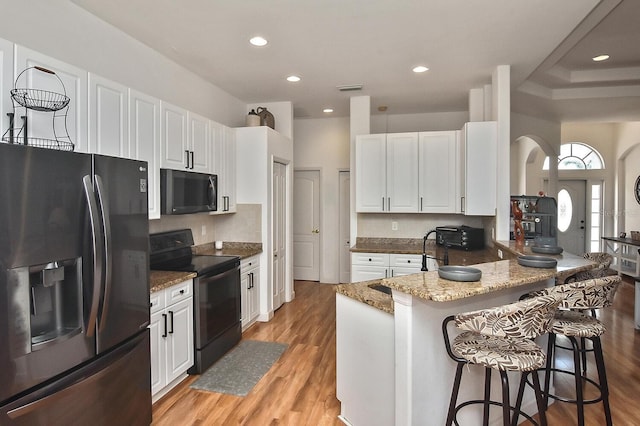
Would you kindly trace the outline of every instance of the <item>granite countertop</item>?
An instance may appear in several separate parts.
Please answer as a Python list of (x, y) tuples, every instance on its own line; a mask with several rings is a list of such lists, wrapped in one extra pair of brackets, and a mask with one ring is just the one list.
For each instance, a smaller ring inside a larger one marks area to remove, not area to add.
[(521, 255), (530, 255), (554, 258), (558, 260), (558, 273), (556, 276), (558, 282), (562, 283), (570, 276), (578, 272), (591, 269), (595, 266), (595, 263), (590, 263), (585, 267), (580, 269), (570, 268), (563, 268), (562, 266), (566, 261), (571, 262), (573, 258), (583, 259), (582, 257), (570, 253), (564, 252), (558, 255), (534, 253), (531, 249), (533, 242), (529, 244), (518, 244), (512, 240), (507, 241), (494, 241), (495, 247), (504, 249), (508, 258), (516, 258)]
[(214, 243), (209, 243), (193, 247), (193, 253), (201, 255), (239, 256), (242, 260), (243, 259), (262, 253), (262, 243), (231, 242), (223, 242), (223, 249), (219, 250), (215, 250)]
[[(372, 285), (380, 284), (423, 299), (441, 302), (454, 300), (553, 278), (561, 282), (567, 277), (577, 272), (591, 269), (596, 264), (581, 257), (566, 253), (550, 256), (558, 259), (558, 267), (550, 269), (522, 267), (517, 262), (516, 257), (523, 254), (533, 254), (528, 246), (516, 246), (515, 241), (494, 241), (495, 247), (472, 251), (449, 249), (450, 265), (473, 265), (483, 272), (481, 281), (460, 283), (439, 278), (437, 271), (421, 272), (405, 276), (334, 286), (337, 292), (387, 312), (393, 313), (393, 301), (391, 295), (372, 289)], [(422, 239), (358, 239), (356, 245), (352, 247), (351, 252), (422, 254)], [(427, 252), (439, 258), (443, 257), (444, 249), (430, 239), (427, 243)], [(496, 248), (504, 250), (504, 258), (512, 260), (499, 260), (495, 254)]]
[(150, 294), (164, 289), (189, 279), (195, 278), (197, 274), (193, 272), (164, 271), (163, 271), (151, 270), (150, 273)]
[(595, 263), (578, 256), (566, 255), (563, 259), (559, 259), (557, 268), (539, 268), (525, 267), (518, 264), (517, 260), (504, 260), (474, 265), (474, 267), (482, 271), (482, 278), (476, 282), (459, 282), (451, 281), (440, 278), (437, 271), (433, 271), (393, 278), (383, 279), (381, 284), (423, 299), (439, 302), (443, 302), (462, 299), (503, 289), (515, 287), (540, 281), (555, 278), (562, 274), (568, 273), (572, 274), (579, 271), (591, 269)]
[(335, 285), (335, 291), (346, 296), (379, 309), (385, 312), (393, 314), (394, 310), (393, 300), (391, 295), (371, 288), (371, 286), (380, 285), (382, 280), (376, 280), (364, 281), (356, 283)]

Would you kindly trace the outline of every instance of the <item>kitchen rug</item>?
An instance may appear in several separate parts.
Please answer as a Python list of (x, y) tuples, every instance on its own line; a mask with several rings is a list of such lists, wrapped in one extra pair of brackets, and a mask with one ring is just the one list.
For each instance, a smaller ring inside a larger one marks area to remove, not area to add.
[(195, 389), (241, 396), (246, 396), (260, 379), (264, 376), (289, 345), (281, 343), (247, 340), (242, 340), (238, 345), (226, 354), (199, 377), (190, 387)]

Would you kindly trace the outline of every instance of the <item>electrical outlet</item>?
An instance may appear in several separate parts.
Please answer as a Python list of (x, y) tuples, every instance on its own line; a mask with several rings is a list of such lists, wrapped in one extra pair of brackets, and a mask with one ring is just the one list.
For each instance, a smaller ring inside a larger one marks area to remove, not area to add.
[(503, 253), (501, 249), (498, 249), (497, 252), (498, 257), (501, 259), (503, 259)]
[(398, 229), (398, 222), (394, 221), (392, 221), (391, 226), (392, 231), (397, 231)]
[(207, 232), (206, 225), (202, 225), (201, 230), (202, 237), (203, 236), (205, 236)]

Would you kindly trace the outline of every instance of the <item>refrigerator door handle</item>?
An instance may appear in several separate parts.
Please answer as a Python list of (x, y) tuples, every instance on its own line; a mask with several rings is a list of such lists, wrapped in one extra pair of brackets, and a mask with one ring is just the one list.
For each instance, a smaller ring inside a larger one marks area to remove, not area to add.
[(104, 257), (105, 261), (104, 274), (104, 290), (103, 303), (100, 316), (98, 323), (98, 330), (102, 332), (107, 321), (108, 306), (110, 298), (110, 293), (112, 285), (112, 270), (113, 266), (112, 255), (112, 239), (109, 212), (108, 197), (106, 193), (102, 179), (99, 175), (94, 175), (95, 185), (101, 211), (102, 225), (104, 232)]
[(103, 267), (103, 246), (99, 241), (100, 230), (98, 222), (98, 207), (94, 195), (94, 191), (91, 176), (87, 175), (83, 177), (84, 190), (87, 201), (91, 231), (93, 262), (93, 293), (90, 311), (87, 319), (86, 328), (86, 335), (91, 338), (95, 332), (97, 316), (102, 289)]

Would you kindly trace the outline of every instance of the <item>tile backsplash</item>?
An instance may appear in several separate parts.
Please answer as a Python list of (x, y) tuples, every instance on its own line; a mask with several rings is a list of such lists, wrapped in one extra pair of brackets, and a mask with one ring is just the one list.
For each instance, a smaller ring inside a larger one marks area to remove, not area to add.
[(232, 214), (218, 215), (211, 215), (204, 213), (181, 215), (164, 215), (159, 219), (149, 221), (149, 232), (154, 233), (186, 228), (191, 228), (195, 245), (205, 244), (217, 240), (239, 242), (246, 242), (261, 243), (261, 212), (262, 206), (258, 204), (237, 204), (237, 212)]

